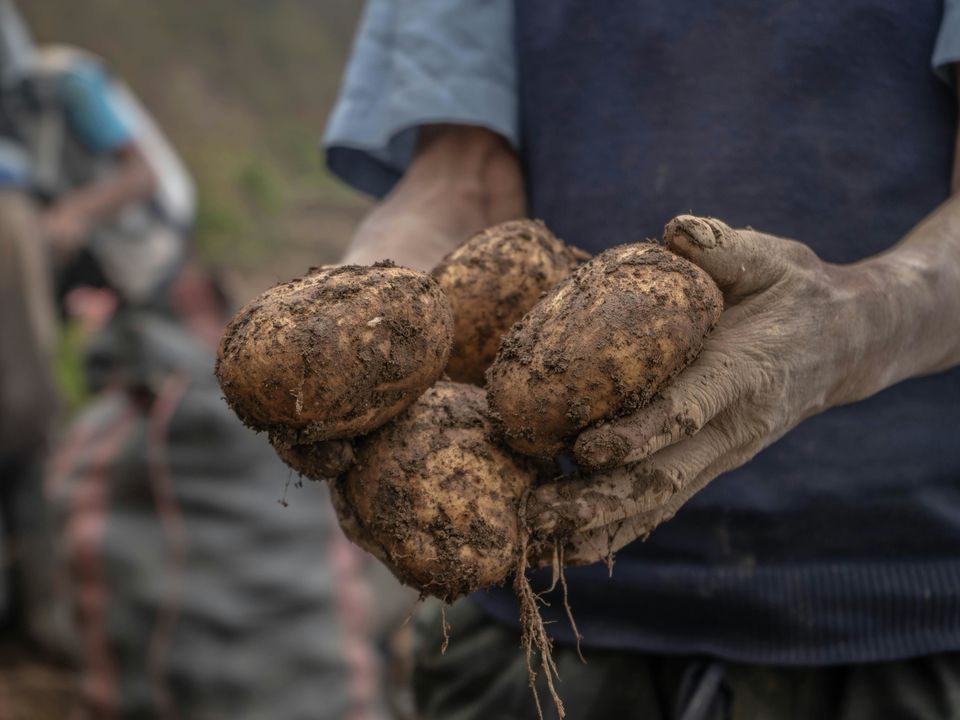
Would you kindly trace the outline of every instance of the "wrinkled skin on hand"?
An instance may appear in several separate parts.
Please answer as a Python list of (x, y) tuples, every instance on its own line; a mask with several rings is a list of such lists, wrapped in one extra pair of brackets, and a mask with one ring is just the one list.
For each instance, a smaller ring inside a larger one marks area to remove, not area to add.
[(667, 225), (664, 238), (668, 247), (708, 271), (724, 293), (724, 312), (699, 357), (646, 407), (635, 414), (585, 431), (577, 441), (577, 450), (599, 443), (619, 448), (618, 456), (607, 462), (607, 468), (539, 487), (530, 501), (528, 517), (542, 553), (541, 562), (549, 562), (554, 541), (561, 543), (566, 564), (588, 564), (602, 559), (670, 519), (689, 498), (722, 473), (741, 466), (804, 419), (833, 406), (869, 395), (856, 376), (879, 359), (869, 357), (869, 336), (884, 319), (875, 294), (882, 291), (856, 266), (838, 266), (822, 262), (807, 245), (749, 230), (733, 230), (716, 219), (681, 215)]

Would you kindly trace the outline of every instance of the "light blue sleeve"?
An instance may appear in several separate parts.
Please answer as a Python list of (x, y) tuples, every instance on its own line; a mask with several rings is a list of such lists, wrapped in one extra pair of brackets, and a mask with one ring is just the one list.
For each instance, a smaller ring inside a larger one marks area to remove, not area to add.
[(952, 86), (955, 86), (955, 78), (950, 70), (949, 66), (960, 61), (960, 0), (944, 0), (944, 11), (934, 50), (932, 61), (933, 68), (939, 77)]
[(513, 0), (368, 0), (338, 100), (328, 123), (324, 140), (327, 165), (334, 174), (360, 190), (382, 198), (392, 187), (412, 161), (420, 125), (435, 123), (458, 123), (486, 127), (518, 145), (518, 119), (513, 22)]
[(134, 139), (135, 128), (114, 101), (110, 79), (102, 67), (92, 62), (80, 62), (71, 67), (61, 76), (59, 84), (59, 98), (65, 110), (65, 116), (70, 129), (81, 143), (92, 152), (100, 154), (112, 152), (128, 144)]

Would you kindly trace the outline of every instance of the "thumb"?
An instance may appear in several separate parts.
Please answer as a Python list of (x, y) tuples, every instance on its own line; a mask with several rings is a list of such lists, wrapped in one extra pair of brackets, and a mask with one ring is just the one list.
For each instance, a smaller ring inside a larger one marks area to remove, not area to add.
[(750, 230), (735, 230), (716, 218), (681, 215), (668, 222), (664, 232), (664, 241), (668, 248), (699, 266), (711, 276), (723, 293), (728, 304), (770, 287), (784, 274), (785, 266), (770, 237)]

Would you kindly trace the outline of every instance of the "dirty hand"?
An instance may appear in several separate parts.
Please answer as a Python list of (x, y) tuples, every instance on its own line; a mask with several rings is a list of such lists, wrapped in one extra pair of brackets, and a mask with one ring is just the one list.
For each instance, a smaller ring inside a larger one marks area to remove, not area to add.
[(882, 385), (883, 361), (873, 356), (872, 338), (884, 335), (888, 322), (882, 285), (866, 263), (841, 267), (823, 262), (806, 245), (750, 230), (733, 230), (716, 219), (681, 215), (666, 225), (666, 246), (703, 268), (723, 290), (725, 307), (716, 329), (707, 338), (702, 353), (646, 407), (635, 414), (582, 432), (574, 448), (579, 462), (595, 471), (538, 488), (526, 511), (536, 537), (545, 548), (559, 540), (567, 563), (584, 564), (598, 561), (672, 517), (683, 503), (719, 474), (742, 465), (804, 419), (827, 408), (866, 397)]

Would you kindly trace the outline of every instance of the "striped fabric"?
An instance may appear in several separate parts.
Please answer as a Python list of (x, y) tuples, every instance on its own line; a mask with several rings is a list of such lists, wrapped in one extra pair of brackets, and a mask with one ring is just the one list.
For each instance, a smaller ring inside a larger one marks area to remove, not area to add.
[(340, 534), (322, 484), (287, 484), (291, 476), (264, 440), (246, 430), (226, 407), (211, 374), (212, 360), (178, 329), (156, 318), (138, 318), (116, 337), (135, 338), (140, 348), (124, 348), (117, 357), (146, 357), (159, 366), (126, 375), (150, 381), (108, 386), (73, 424), (51, 466), (44, 486), (55, 512), (63, 560), (58, 569), (77, 625), (85, 711), (98, 719), (131, 717), (256, 719), (381, 718), (380, 665), (368, 631), (372, 604), (362, 576), (366, 560)]

